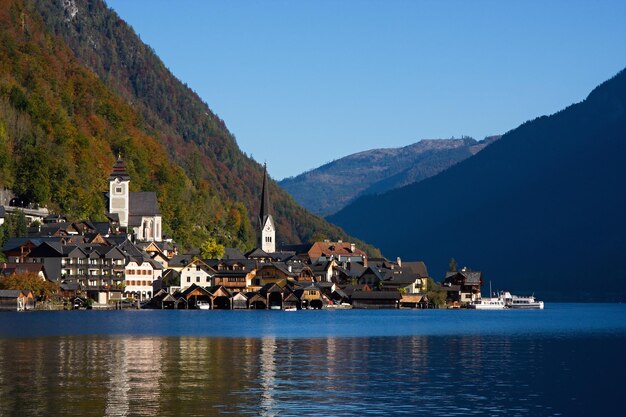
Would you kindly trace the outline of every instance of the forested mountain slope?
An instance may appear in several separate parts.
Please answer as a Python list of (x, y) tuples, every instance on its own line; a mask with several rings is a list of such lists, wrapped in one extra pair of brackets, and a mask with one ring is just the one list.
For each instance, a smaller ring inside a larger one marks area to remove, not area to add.
[[(143, 44), (130, 28), (101, 1), (36, 1), (0, 0), (0, 187), (10, 188), (28, 200), (68, 214), (70, 218), (99, 217), (105, 209), (101, 193), (107, 189), (106, 180), (116, 155), (122, 153), (132, 177), (131, 189), (156, 190), (165, 222), (164, 231), (186, 245), (196, 245), (212, 233), (226, 244), (248, 248), (255, 244), (252, 220), (257, 215), (263, 167), (242, 153), (225, 126), (196, 95), (173, 76), (149, 47)], [(272, 181), (270, 185), (280, 241), (295, 242), (309, 239), (314, 233), (349, 240), (342, 231), (299, 206)]]
[(428, 178), (473, 155), (500, 137), (494, 136), (479, 142), (471, 138), (454, 139), (424, 139), (414, 144), (398, 148), (373, 149), (349, 155), (297, 176), (280, 181), (279, 185), (291, 194), (299, 203), (312, 212), (323, 215), (335, 213), (359, 196), (380, 193)]
[(593, 90), (585, 100), (548, 117), (544, 116), (519, 126), (479, 153), (436, 176), (382, 195), (363, 197), (330, 218), (348, 231), (379, 246), (384, 253), (425, 260), (434, 276), (440, 280), (452, 256), (460, 263), (484, 271), (486, 280), (492, 281), (494, 288), (518, 291), (534, 291), (545, 298), (587, 300), (626, 300), (626, 290), (621, 283), (625, 280), (626, 226), (626, 170), (626, 71), (621, 72)]

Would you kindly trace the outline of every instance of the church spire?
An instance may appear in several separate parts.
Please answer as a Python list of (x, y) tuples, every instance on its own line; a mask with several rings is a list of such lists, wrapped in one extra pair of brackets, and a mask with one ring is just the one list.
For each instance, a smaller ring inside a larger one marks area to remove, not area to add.
[(271, 215), (271, 211), (270, 204), (268, 186), (267, 167), (264, 163), (264, 175), (262, 189), (261, 202), (260, 215), (259, 213), (260, 223), (264, 223), (267, 217)]
[(276, 251), (275, 242), (275, 230), (274, 221), (271, 212), (269, 193), (268, 189), (269, 185), (266, 163), (264, 166), (264, 174), (261, 198), (261, 206), (259, 214), (260, 240), (260, 246), (262, 250), (268, 253), (272, 253)]

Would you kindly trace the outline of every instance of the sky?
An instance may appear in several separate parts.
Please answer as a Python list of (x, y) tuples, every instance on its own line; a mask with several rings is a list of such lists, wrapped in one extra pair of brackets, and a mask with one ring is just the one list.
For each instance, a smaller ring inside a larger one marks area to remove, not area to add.
[(406, 146), (425, 138), (473, 137), (477, 139), (506, 132), (526, 121), (555, 112), (586, 97), (593, 88), (626, 67), (626, 1), (596, 0), (592, 1), (422, 0), (284, 0), (212, 1), (190, 0), (105, 0), (139, 35), (143, 41), (152, 47), (175, 76), (192, 88), (227, 125), (243, 151), (261, 163), (267, 162), (270, 175), (277, 180), (296, 175), (352, 153), (375, 148)]

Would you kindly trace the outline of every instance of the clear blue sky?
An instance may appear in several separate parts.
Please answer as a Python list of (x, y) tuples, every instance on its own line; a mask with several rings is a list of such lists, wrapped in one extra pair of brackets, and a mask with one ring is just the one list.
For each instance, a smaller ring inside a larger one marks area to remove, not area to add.
[(626, 1), (544, 1), (434, 1), (338, 0), (294, 1), (106, 0), (109, 5), (151, 46), (175, 75), (194, 89), (223, 120), (235, 135), (242, 150), (260, 162), (267, 161), (270, 174), (277, 179), (292, 176), (348, 154), (367, 149), (408, 145), (422, 139), (468, 135), (478, 139), (507, 131), (530, 119), (555, 112), (586, 97), (590, 90), (626, 66)]

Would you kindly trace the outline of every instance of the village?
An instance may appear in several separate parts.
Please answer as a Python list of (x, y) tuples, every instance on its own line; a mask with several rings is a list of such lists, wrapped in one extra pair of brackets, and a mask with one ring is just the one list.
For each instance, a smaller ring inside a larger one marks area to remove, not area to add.
[[(67, 309), (80, 308), (104, 309), (139, 308), (174, 309), (263, 309), (280, 310), (374, 308), (461, 308), (481, 299), (482, 273), (465, 268), (457, 271), (453, 264), (440, 285), (430, 278), (425, 262), (371, 258), (353, 243), (328, 240), (276, 247), (276, 228), (272, 213), (266, 171), (263, 181), (258, 232), (259, 247), (245, 253), (233, 248), (225, 248), (219, 259), (204, 259), (198, 249), (179, 254), (176, 243), (162, 236), (162, 221), (155, 192), (130, 192), (130, 177), (122, 159), (118, 158), (108, 179), (110, 187), (106, 196), (107, 222), (90, 221), (68, 222), (63, 215), (51, 214), (45, 209), (0, 205), (0, 226), (8, 214), (20, 212), (31, 225), (26, 236), (10, 238), (1, 249), (7, 261), (0, 263), (0, 281), (21, 273), (36, 274), (41, 280), (58, 284), (57, 305)], [(0, 291), (0, 310), (34, 310), (38, 296), (28, 289), (5, 289)]]

